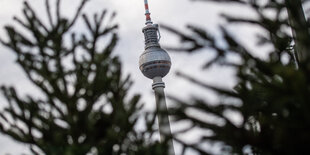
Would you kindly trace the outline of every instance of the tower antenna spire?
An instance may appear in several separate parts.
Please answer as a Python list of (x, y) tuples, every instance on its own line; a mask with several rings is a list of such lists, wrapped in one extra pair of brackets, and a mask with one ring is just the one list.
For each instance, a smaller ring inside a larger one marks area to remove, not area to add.
[(153, 24), (153, 22), (151, 20), (150, 14), (151, 14), (149, 10), (148, 1), (149, 0), (144, 0), (145, 8), (146, 23), (144, 24), (149, 25)]

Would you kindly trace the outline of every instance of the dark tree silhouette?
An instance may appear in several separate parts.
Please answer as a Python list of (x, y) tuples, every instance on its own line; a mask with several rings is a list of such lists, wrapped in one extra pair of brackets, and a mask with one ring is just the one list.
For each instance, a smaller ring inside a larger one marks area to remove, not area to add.
[[(17, 62), (30, 80), (42, 93), (43, 97), (39, 99), (31, 95), (22, 98), (12, 87), (2, 86), (2, 91), (9, 104), (0, 114), (0, 131), (18, 141), (29, 145), (33, 154), (67, 155), (90, 154), (167, 154), (166, 144), (152, 141), (154, 116), (145, 114), (147, 127), (145, 131), (137, 132), (135, 128), (136, 122), (141, 115), (140, 110), (142, 106), (139, 95), (128, 97), (128, 91), (132, 83), (129, 76), (122, 76), (121, 64), (118, 57), (110, 55), (118, 42), (117, 25), (113, 23), (114, 13), (109, 16), (105, 9), (101, 14), (96, 14), (89, 18), (86, 14), (81, 15), (82, 10), (88, 0), (81, 0), (80, 4), (72, 19), (65, 18), (61, 14), (61, 0), (56, 0), (55, 15), (51, 14), (50, 1), (46, 0), (46, 7), (48, 24), (44, 23), (28, 3), (24, 3), (23, 13), (24, 19), (14, 17), (15, 21), (24, 28), (26, 34), (19, 31), (13, 26), (6, 26), (7, 39), (1, 39), (1, 43), (17, 55)], [(74, 32), (73, 29), (78, 19), (82, 19), (87, 28), (88, 33)]]
[[(204, 2), (211, 1), (217, 3), (228, 3), (250, 8), (255, 11), (258, 18), (245, 18), (235, 17), (225, 14), (221, 16), (227, 20), (227, 25), (236, 23), (247, 24), (258, 26), (267, 32), (263, 34), (258, 34), (258, 42), (257, 46), (263, 46), (270, 45), (274, 48), (270, 52), (269, 58), (265, 59), (260, 59), (236, 40), (227, 30), (225, 24), (220, 28), (222, 33), (222, 38), (227, 46), (219, 46), (218, 40), (205, 30), (197, 26), (189, 25), (188, 28), (191, 34), (181, 32), (170, 26), (165, 26), (165, 29), (177, 35), (180, 39), (182, 44), (186, 43), (187, 47), (172, 48), (172, 50), (179, 51), (194, 52), (206, 48), (216, 52), (216, 57), (204, 65), (204, 69), (208, 69), (210, 65), (220, 65), (232, 67), (236, 70), (236, 75), (238, 79), (238, 83), (234, 89), (225, 89), (199, 81), (185, 73), (179, 72), (178, 75), (198, 85), (215, 92), (222, 98), (216, 104), (210, 103), (203, 99), (195, 97), (189, 101), (181, 101), (176, 97), (172, 97), (180, 106), (174, 109), (171, 113), (176, 121), (182, 121), (187, 120), (191, 122), (192, 126), (178, 135), (196, 128), (212, 131), (212, 134), (201, 137), (198, 143), (190, 144), (175, 137), (175, 139), (183, 144), (185, 152), (188, 147), (196, 150), (202, 154), (214, 154), (201, 145), (204, 143), (222, 143), (223, 153), (237, 154), (310, 154), (310, 150), (308, 146), (310, 142), (310, 67), (309, 55), (310, 49), (310, 38), (309, 25), (306, 21), (301, 5), (309, 1), (293, 0), (268, 0), (264, 1), (256, 0), (205, 0)], [(199, 116), (188, 113), (189, 109), (199, 111), (205, 114), (214, 116), (219, 122), (211, 122)], [(241, 114), (240, 123), (233, 122), (227, 114), (232, 111)], [(229, 54), (238, 55), (242, 60), (237, 63), (232, 63), (229, 59)], [(283, 61), (283, 57), (289, 58), (288, 62)], [(272, 12), (271, 16), (267, 11)], [(293, 33), (290, 33), (290, 28)]]

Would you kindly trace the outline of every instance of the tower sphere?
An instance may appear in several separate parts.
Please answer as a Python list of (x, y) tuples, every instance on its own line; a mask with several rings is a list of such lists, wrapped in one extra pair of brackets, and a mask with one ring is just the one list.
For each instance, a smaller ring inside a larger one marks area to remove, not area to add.
[(145, 50), (140, 57), (139, 62), (140, 69), (143, 74), (148, 78), (153, 79), (153, 78), (158, 76), (163, 77), (167, 75), (170, 69), (171, 65), (171, 61), (170, 57), (166, 51), (159, 47), (155, 46), (156, 47), (150, 47)]

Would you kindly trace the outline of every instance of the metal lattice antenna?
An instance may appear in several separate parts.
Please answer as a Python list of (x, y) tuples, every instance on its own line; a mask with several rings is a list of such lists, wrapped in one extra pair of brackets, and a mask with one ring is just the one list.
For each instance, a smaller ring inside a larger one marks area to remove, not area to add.
[(144, 0), (145, 8), (146, 23), (144, 24), (149, 25), (153, 24), (153, 22), (151, 20), (149, 8), (148, 4), (148, 0)]

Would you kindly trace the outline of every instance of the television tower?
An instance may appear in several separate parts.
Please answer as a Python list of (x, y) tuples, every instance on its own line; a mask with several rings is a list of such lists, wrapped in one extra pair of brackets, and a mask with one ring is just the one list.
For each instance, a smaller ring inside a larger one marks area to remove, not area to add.
[(171, 61), (170, 57), (166, 51), (160, 47), (159, 41), (160, 39), (160, 34), (158, 24), (154, 24), (151, 20), (148, 4), (148, 0), (144, 0), (145, 8), (146, 21), (145, 26), (142, 31), (144, 33), (145, 41), (145, 51), (141, 55), (139, 61), (139, 67), (144, 76), (148, 78), (153, 80), (152, 87), (155, 93), (155, 98), (157, 110), (157, 114), (159, 127), (160, 139), (162, 142), (168, 140), (169, 150), (168, 149), (169, 155), (174, 155), (173, 142), (171, 138), (171, 132), (169, 120), (168, 116), (168, 112), (166, 103), (164, 89), (166, 84), (162, 80), (163, 77), (167, 75), (170, 69), (171, 65)]

